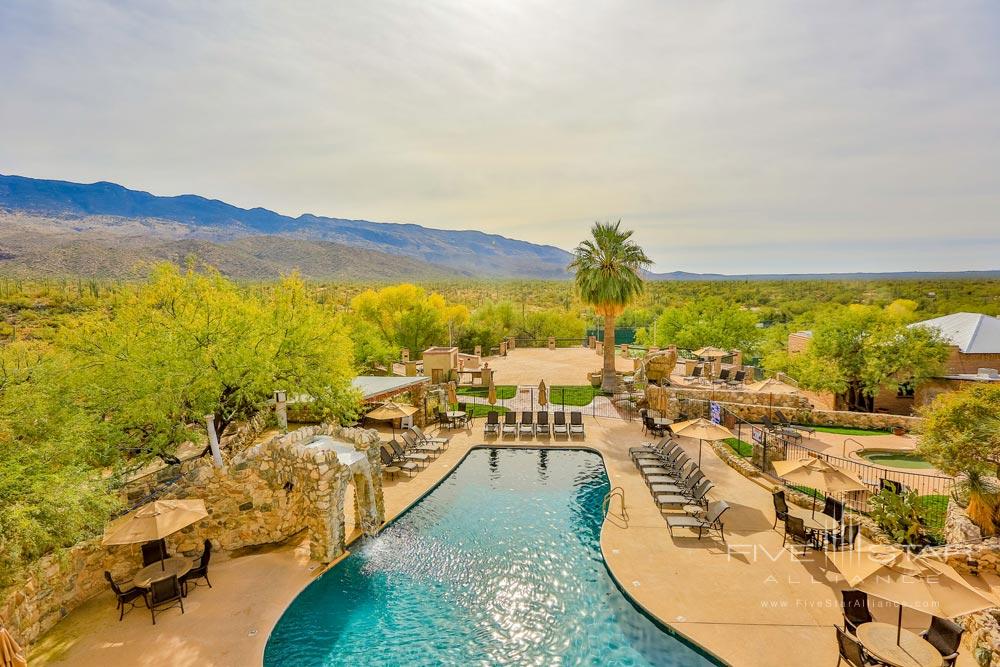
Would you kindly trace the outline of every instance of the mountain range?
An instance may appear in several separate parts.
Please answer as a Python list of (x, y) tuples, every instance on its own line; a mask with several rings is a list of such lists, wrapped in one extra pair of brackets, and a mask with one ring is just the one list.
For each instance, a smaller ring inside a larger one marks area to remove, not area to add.
[[(318, 216), (307, 213), (294, 218), (263, 208), (244, 209), (221, 201), (195, 195), (159, 196), (108, 182), (86, 184), (0, 174), (0, 273), (7, 275), (50, 276), (138, 277), (155, 261), (181, 262), (192, 256), (219, 269), (223, 274), (240, 279), (271, 279), (298, 269), (304, 277), (313, 279), (390, 281), (453, 278), (514, 278), (565, 279), (572, 255), (565, 250), (473, 230), (443, 230), (414, 225)], [(652, 280), (728, 280), (1000, 277), (1000, 271), (733, 275), (675, 272), (646, 275)]]

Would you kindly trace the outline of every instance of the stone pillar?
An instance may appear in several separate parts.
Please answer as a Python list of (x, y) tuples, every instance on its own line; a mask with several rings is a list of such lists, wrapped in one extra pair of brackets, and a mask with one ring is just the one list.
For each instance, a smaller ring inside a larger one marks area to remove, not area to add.
[(588, 337), (588, 346), (591, 350), (596, 349), (596, 345), (597, 341), (596, 336), (592, 335)]
[(690, 359), (684, 359), (684, 376), (692, 376), (694, 369), (697, 365), (697, 361)]
[(548, 349), (553, 350), (557, 349), (556, 348), (556, 344), (555, 337), (553, 336), (549, 336), (548, 339)]
[(603, 354), (603, 342), (601, 341), (597, 341), (595, 347), (595, 351), (598, 356), (602, 356)]
[(407, 361), (405, 364), (405, 375), (408, 377), (413, 377), (417, 375), (417, 366), (416, 362), (411, 361)]
[(624, 343), (620, 345), (620, 349), (623, 357), (627, 357), (629, 353), (629, 345)]
[(512, 336), (508, 338), (508, 345), (507, 349), (512, 350), (516, 348), (516, 338)]
[(737, 367), (742, 367), (742, 362), (743, 356), (742, 350), (736, 350), (734, 356), (732, 364)]
[(410, 352), (408, 348), (401, 348), (401, 358), (403, 363), (410, 362)]
[(282, 433), (287, 433), (288, 429), (287, 411), (286, 392), (283, 390), (278, 390), (274, 392), (275, 406), (275, 414), (278, 426)]
[(209, 439), (209, 443), (215, 467), (222, 468), (223, 464), (219, 442), (214, 423), (214, 414), (209, 414), (204, 416), (205, 420)]
[(508, 351), (507, 341), (501, 341), (500, 344), (499, 350), (500, 350), (499, 354), (503, 357), (507, 356), (507, 349)]

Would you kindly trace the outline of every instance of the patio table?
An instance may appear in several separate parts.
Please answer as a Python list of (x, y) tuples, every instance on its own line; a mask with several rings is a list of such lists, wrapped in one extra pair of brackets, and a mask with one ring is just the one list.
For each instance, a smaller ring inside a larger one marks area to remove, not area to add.
[(857, 629), (857, 637), (867, 652), (879, 660), (895, 667), (941, 667), (942, 657), (934, 646), (914, 633), (904, 629), (900, 631), (900, 643), (896, 644), (897, 628), (894, 624), (873, 622), (860, 625)]
[(136, 587), (143, 588), (149, 588), (152, 582), (175, 575), (179, 578), (188, 572), (192, 566), (192, 562), (189, 558), (181, 557), (171, 557), (162, 561), (162, 567), (160, 561), (151, 564), (138, 571), (133, 577), (133, 583)]
[(817, 513), (813, 515), (809, 512), (801, 510), (797, 511), (792, 510), (790, 513), (794, 516), (803, 519), (804, 524), (807, 529), (820, 532), (832, 532), (837, 530), (840, 526), (839, 522), (833, 518), (826, 515)]
[(661, 427), (669, 426), (673, 423), (672, 419), (661, 417), (655, 417), (651, 419), (655, 425)]

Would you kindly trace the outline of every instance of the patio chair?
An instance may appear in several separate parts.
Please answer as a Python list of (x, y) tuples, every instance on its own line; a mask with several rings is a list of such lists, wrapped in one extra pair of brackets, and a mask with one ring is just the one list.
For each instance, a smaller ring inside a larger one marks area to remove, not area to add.
[(839, 523), (842, 519), (844, 511), (844, 504), (836, 499), (827, 496), (824, 503), (824, 507), (822, 514), (831, 517)]
[(857, 523), (848, 523), (844, 525), (839, 533), (827, 533), (826, 538), (827, 544), (835, 550), (849, 549), (852, 548), (858, 536), (861, 526)]
[(737, 370), (728, 382), (729, 386), (738, 386), (744, 384), (746, 377), (746, 371), (742, 370)]
[(691, 375), (687, 376), (683, 376), (683, 379), (687, 381), (693, 381), (700, 380), (702, 376), (703, 367), (700, 365), (696, 365), (693, 369)]
[(869, 657), (860, 642), (838, 626), (835, 626), (837, 637), (839, 652), (837, 667), (844, 661), (851, 667), (864, 667), (879, 664)]
[(715, 384), (727, 384), (730, 378), (731, 369), (722, 369), (719, 374), (717, 378), (713, 378), (712, 383)]
[(380, 455), (383, 469), (394, 467), (403, 472), (409, 474), (417, 472), (417, 464), (411, 461), (407, 461), (404, 459), (398, 459), (393, 452), (391, 454), (386, 445), (382, 445), (380, 449)]
[(634, 459), (636, 455), (640, 454), (653, 453), (663, 455), (670, 451), (671, 448), (677, 446), (670, 438), (665, 437), (654, 443), (647, 443), (643, 445), (629, 448), (629, 455)]
[(157, 611), (161, 611), (180, 605), (182, 615), (184, 612), (182, 591), (176, 574), (162, 579), (155, 580), (150, 583), (148, 604), (152, 617), (153, 625), (157, 624), (155, 618)]
[(651, 491), (654, 495), (659, 494), (676, 494), (691, 495), (696, 486), (704, 479), (706, 479), (704, 473), (700, 470), (696, 470), (684, 480), (680, 481), (668, 476), (652, 476), (646, 480)]
[(430, 455), (436, 456), (441, 453), (442, 448), (440, 444), (426, 443), (418, 438), (409, 430), (401, 434), (405, 447), (405, 449), (420, 452), (426, 453)]
[(442, 448), (446, 449), (450, 443), (450, 438), (442, 437), (431, 437), (425, 434), (419, 426), (414, 425), (409, 427), (409, 430), (421, 441), (426, 442), (424, 443), (438, 444), (442, 446)]
[(512, 411), (504, 412), (504, 420), (502, 430), (503, 435), (515, 435), (517, 432), (517, 417), (516, 413)]
[(865, 623), (872, 622), (873, 618), (868, 605), (868, 597), (866, 592), (851, 589), (842, 591), (844, 620), (845, 628), (853, 634), (856, 634), (857, 627)]
[(707, 494), (715, 486), (711, 481), (704, 479), (699, 483), (694, 491), (690, 495), (680, 494), (669, 494), (653, 495), (654, 501), (661, 510), (665, 507), (672, 507), (688, 505), (708, 505)]
[(904, 495), (907, 489), (903, 483), (893, 480), (885, 478), (880, 478), (880, 491), (888, 489), (898, 495)]
[(141, 552), (144, 567), (160, 561), (170, 557), (166, 549), (165, 540), (159, 539), (141, 544)]
[(550, 414), (546, 411), (541, 411), (537, 413), (536, 420), (536, 426), (535, 428), (536, 434), (543, 434), (548, 435), (550, 432), (550, 427), (548, 418)]
[(669, 456), (656, 459), (649, 459), (642, 457), (637, 457), (636, 464), (644, 478), (654, 474), (665, 475), (676, 477), (677, 472), (673, 465), (678, 461), (684, 460), (685, 461), (689, 460), (685, 452), (683, 450), (672, 452)]
[(783, 428), (793, 428), (802, 431), (811, 436), (815, 436), (815, 429), (806, 425), (793, 425), (789, 419), (779, 410), (774, 411), (775, 416)]
[(794, 429), (775, 425), (767, 415), (762, 416), (762, 422), (767, 430), (777, 435), (799, 442), (802, 440), (802, 434), (798, 431)]
[(772, 499), (775, 512), (775, 521), (771, 529), (776, 529), (777, 522), (780, 520), (785, 521), (789, 514), (789, 510), (785, 495), (785, 491), (782, 489), (772, 493)]
[(212, 548), (211, 540), (205, 539), (203, 545), (203, 551), (199, 559), (199, 564), (183, 575), (180, 580), (183, 595), (187, 597), (190, 583), (194, 582), (195, 587), (199, 585), (196, 580), (200, 579), (204, 579), (210, 589), (212, 585), (208, 576), (208, 569)]
[(464, 415), (460, 416), (455, 420), (458, 425), (463, 426), (467, 425), (469, 421), (468, 404), (460, 401), (457, 405), (459, 411), (464, 413)]
[(125, 606), (128, 605), (130, 610), (134, 607), (138, 599), (146, 600), (146, 589), (138, 587), (132, 587), (123, 591), (113, 579), (109, 571), (105, 571), (104, 575), (116, 597), (117, 603), (116, 610), (120, 610), (119, 621), (122, 621), (125, 611)]
[(568, 434), (568, 428), (566, 422), (564, 411), (557, 411), (553, 413), (553, 426), (552, 428), (553, 434)]
[(666, 517), (669, 533), (673, 538), (673, 529), (681, 527), (698, 530), (698, 540), (706, 533), (711, 534), (711, 530), (717, 530), (721, 538), (725, 544), (724, 528), (721, 518), (730, 507), (726, 502), (721, 500), (710, 503), (704, 515), (670, 515)]
[(411, 451), (406, 451), (399, 443), (394, 440), (390, 440), (388, 444), (395, 453), (397, 459), (410, 461), (425, 466), (429, 464), (429, 454)]
[(533, 419), (534, 415), (532, 411), (522, 411), (520, 424), (518, 429), (519, 433), (531, 435), (533, 436), (535, 431)]
[(647, 462), (653, 462), (657, 464), (663, 464), (674, 461), (684, 451), (678, 446), (672, 443), (663, 449), (652, 449), (636, 448), (636, 451), (631, 453), (631, 458), (636, 465)]
[(487, 418), (484, 427), (484, 436), (491, 434), (495, 435), (499, 434), (500, 430), (499, 412), (495, 411), (491, 411), (487, 413)]
[(578, 411), (574, 411), (570, 413), (570, 434), (585, 435), (583, 420), (582, 422), (582, 413)]
[(958, 650), (964, 630), (962, 626), (948, 619), (939, 617), (933, 615), (930, 627), (919, 635), (935, 647), (942, 657), (944, 667), (952, 667), (955, 663), (959, 654)]
[(785, 517), (784, 523), (785, 529), (783, 537), (782, 547), (784, 547), (790, 537), (793, 544), (797, 543), (812, 548), (819, 548), (813, 531), (809, 530), (805, 527), (803, 519), (790, 514)]

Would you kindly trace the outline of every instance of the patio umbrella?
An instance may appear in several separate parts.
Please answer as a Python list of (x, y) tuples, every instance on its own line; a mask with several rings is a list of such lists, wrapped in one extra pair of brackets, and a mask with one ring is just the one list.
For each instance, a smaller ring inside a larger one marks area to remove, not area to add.
[[(156, 500), (142, 506), (112, 523), (105, 532), (102, 542), (105, 546), (120, 545), (158, 541), (192, 524), (208, 515), (204, 501), (200, 499), (187, 499), (185, 500)], [(161, 556), (166, 557), (163, 552), (161, 543)]]
[(723, 357), (730, 356), (731, 352), (712, 346), (707, 346), (694, 351), (694, 355), (702, 359), (719, 359)]
[(704, 440), (709, 440), (714, 441), (728, 438), (735, 437), (733, 433), (725, 427), (703, 418), (697, 418), (678, 423), (671, 426), (671, 429), (675, 435), (696, 438), (699, 440), (699, 466), (701, 465), (702, 453), (702, 444)]
[(860, 549), (831, 553), (827, 557), (852, 587), (874, 596), (899, 605), (897, 635), (897, 644), (899, 643), (903, 606), (942, 617), (951, 618), (997, 606), (997, 602), (979, 592), (968, 583), (950, 566), (938, 560), (910, 553), (891, 545), (872, 544)]
[(458, 400), (457, 395), (457, 389), (453, 380), (447, 384), (448, 399), (449, 405), (457, 404)]
[(27, 667), (27, 661), (25, 655), (19, 646), (4, 627), (0, 626), (0, 667)]
[(538, 391), (538, 401), (539, 405), (543, 407), (547, 405), (548, 401), (547, 388), (544, 380), (541, 380), (539, 384)]
[(487, 402), (491, 405), (495, 405), (497, 401), (496, 387), (491, 377), (488, 387), (488, 391)]
[(389, 421), (392, 432), (392, 438), (395, 440), (394, 420), (410, 416), (416, 413), (418, 408), (411, 406), (397, 403), (393, 401), (388, 401), (366, 414), (369, 418), (381, 421)]
[(798, 392), (797, 388), (773, 378), (766, 378), (766, 379), (756, 382), (750, 384), (745, 387), (746, 390), (762, 393), (777, 394), (794, 394)]
[(777, 461), (772, 463), (778, 476), (790, 482), (800, 485), (809, 487), (813, 489), (813, 505), (812, 512), (814, 516), (818, 492), (828, 494), (867, 490), (867, 486), (855, 475), (820, 458), (807, 457), (795, 460)]

